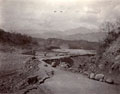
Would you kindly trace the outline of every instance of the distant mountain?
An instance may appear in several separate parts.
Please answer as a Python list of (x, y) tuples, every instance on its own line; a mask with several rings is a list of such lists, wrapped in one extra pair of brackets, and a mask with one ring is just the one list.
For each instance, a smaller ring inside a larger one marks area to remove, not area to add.
[(96, 42), (100, 41), (104, 39), (107, 33), (105, 32), (94, 32), (90, 33), (82, 34), (81, 33), (70, 35), (65, 38), (65, 39), (70, 40), (84, 40), (89, 41)]
[[(5, 32), (4, 30), (0, 29), (0, 44), (7, 44), (9, 45), (21, 47), (32, 48), (33, 46), (38, 48), (41, 49), (53, 48), (64, 48), (77, 49), (81, 49), (94, 50), (98, 47), (98, 43), (96, 42), (89, 42), (85, 40), (66, 40), (59, 38), (50, 38), (46, 39), (40, 38), (34, 38), (27, 35), (22, 35), (21, 33), (17, 33)], [(51, 37), (57, 37), (56, 36), (56, 35), (54, 36), (54, 35), (50, 33)]]
[(39, 34), (40, 38), (46, 38), (44, 39), (53, 38), (61, 38), (62, 36), (62, 34), (55, 33), (49, 32), (45, 32), (47, 33), (42, 33), (40, 36)]
[(100, 32), (96, 29), (89, 29), (85, 27), (81, 27), (73, 29), (72, 29), (65, 31), (46, 31), (43, 33), (41, 33), (29, 34), (34, 37), (47, 39), (50, 38), (55, 38), (67, 40), (84, 40), (93, 42), (97, 42), (105, 38), (106, 34), (105, 32)]
[(60, 32), (62, 31), (46, 31), (43, 33), (39, 33), (29, 34), (32, 36), (38, 38), (42, 38), (46, 39), (51, 38), (61, 38), (65, 35), (62, 33)]
[(71, 35), (80, 33), (83, 34), (91, 33), (98, 30), (94, 29), (90, 29), (85, 27), (80, 27), (78, 28), (71, 29), (63, 32), (67, 33), (65, 34), (67, 35)]

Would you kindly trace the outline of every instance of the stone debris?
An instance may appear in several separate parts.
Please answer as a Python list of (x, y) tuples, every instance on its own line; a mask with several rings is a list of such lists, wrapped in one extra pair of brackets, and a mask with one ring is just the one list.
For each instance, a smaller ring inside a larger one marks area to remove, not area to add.
[(115, 82), (110, 78), (108, 78), (104, 81), (109, 84), (113, 84)]
[(101, 81), (99, 80), (104, 79), (104, 74), (96, 74), (95, 76), (95, 80)]
[(92, 72), (89, 76), (90, 79), (95, 79), (95, 74), (93, 73)]

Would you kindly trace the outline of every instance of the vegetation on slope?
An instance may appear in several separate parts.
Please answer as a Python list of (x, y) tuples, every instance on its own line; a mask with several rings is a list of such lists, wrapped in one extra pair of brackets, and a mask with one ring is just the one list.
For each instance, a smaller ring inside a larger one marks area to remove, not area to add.
[(117, 29), (119, 32), (115, 32), (115, 30), (113, 30), (109, 32), (108, 33), (105, 39), (101, 42), (100, 43), (98, 51), (99, 56), (100, 55), (105, 52), (106, 48), (110, 47), (110, 43), (111, 45), (115, 40), (116, 42), (116, 39), (120, 36), (120, 28)]
[[(103, 73), (108, 76), (114, 79), (114, 81), (118, 82), (117, 83), (119, 82), (120, 84), (120, 79), (119, 81), (120, 77), (120, 25), (116, 25), (118, 26), (114, 26), (114, 28), (110, 27), (112, 26), (109, 27), (112, 28), (111, 31), (109, 28), (109, 31), (106, 37), (100, 44), (97, 55), (96, 58), (97, 56), (96, 65), (97, 66), (96, 71), (97, 71), (101, 73)], [(105, 30), (107, 31), (106, 28)]]
[(7, 44), (15, 46), (23, 46), (30, 45), (28, 46), (33, 45), (37, 45), (37, 42), (35, 40), (34, 41), (32, 37), (25, 35), (23, 35), (19, 33), (14, 33), (6, 32), (2, 29), (0, 29), (0, 43), (5, 44)]
[(8, 45), (13, 46), (15, 46), (25, 48), (30, 48), (37, 47), (39, 49), (45, 49), (43, 50), (54, 48), (63, 48), (78, 49), (83, 49), (92, 50), (96, 50), (97, 46), (98, 48), (98, 43), (96, 42), (90, 42), (83, 40), (73, 40), (75, 41), (67, 40), (58, 39), (54, 38), (44, 39), (39, 38), (38, 40), (38, 38), (34, 38), (26, 35), (23, 35), (19, 33), (10, 32), (6, 32), (2, 29), (0, 29), (0, 44)]

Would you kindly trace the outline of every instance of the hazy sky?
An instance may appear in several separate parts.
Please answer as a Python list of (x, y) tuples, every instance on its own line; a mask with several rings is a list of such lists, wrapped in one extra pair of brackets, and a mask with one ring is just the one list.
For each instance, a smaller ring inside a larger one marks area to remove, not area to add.
[(120, 0), (0, 0), (0, 26), (3, 28), (10, 30), (14, 30), (23, 32), (25, 30), (26, 32), (33, 33), (43, 32), (44, 30), (53, 31), (51, 30), (60, 31), (67, 30), (80, 27), (81, 26), (87, 27), (92, 29), (93, 28), (97, 28), (101, 22), (102, 22), (105, 20), (112, 20), (120, 16)]

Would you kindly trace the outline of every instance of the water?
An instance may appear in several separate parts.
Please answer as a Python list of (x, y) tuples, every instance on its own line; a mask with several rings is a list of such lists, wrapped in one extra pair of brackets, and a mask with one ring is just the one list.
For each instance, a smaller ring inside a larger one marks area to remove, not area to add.
[(94, 50), (90, 50), (78, 49), (54, 49), (53, 51), (57, 52), (66, 53), (72, 54), (79, 55), (91, 54), (95, 54), (97, 52)]

